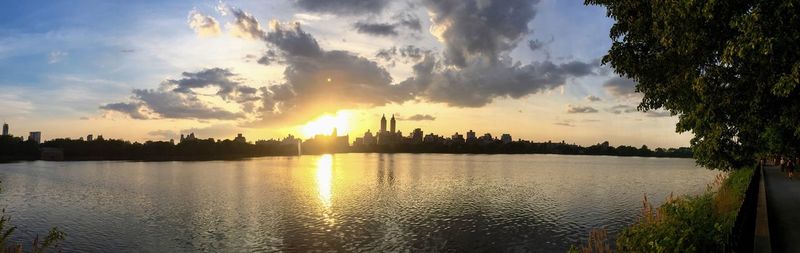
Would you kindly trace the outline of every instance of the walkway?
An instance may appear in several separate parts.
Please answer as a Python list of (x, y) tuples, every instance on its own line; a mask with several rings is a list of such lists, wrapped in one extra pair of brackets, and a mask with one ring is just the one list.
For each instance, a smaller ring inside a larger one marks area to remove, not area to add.
[(771, 239), (771, 248), (776, 252), (800, 252), (800, 173), (796, 173), (794, 180), (788, 180), (778, 167), (765, 167), (764, 171), (765, 175), (765, 179), (767, 206), (769, 229), (769, 235)]

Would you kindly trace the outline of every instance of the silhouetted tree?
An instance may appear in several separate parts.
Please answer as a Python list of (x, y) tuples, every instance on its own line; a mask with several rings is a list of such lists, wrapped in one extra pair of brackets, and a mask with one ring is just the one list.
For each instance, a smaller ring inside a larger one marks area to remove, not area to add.
[(715, 169), (730, 169), (753, 163), (758, 154), (770, 152), (786, 152), (800, 144), (800, 66), (800, 21), (799, 2), (795, 0), (738, 0), (724, 1), (702, 0), (698, 1), (604, 0), (586, 0), (585, 4), (602, 5), (607, 8), (607, 14), (616, 21), (609, 34), (614, 43), (602, 62), (611, 64), (616, 73), (636, 81), (636, 90), (645, 95), (638, 108), (645, 111), (663, 108), (679, 116), (677, 132), (693, 132), (691, 145), (698, 163)]

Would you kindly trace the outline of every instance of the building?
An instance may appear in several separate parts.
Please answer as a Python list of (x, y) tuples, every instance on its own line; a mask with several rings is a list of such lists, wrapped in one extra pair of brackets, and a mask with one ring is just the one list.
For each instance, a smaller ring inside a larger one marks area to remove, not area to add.
[(390, 131), (392, 134), (396, 133), (396, 121), (393, 113), (392, 116), (392, 117), (390, 121)]
[(93, 136), (92, 134), (88, 134), (86, 138), (87, 141), (93, 141), (94, 139), (93, 140)]
[[(387, 145), (401, 143), (404, 139), (401, 132), (397, 131), (397, 122), (393, 114), (392, 116), (390, 124), (390, 129), (391, 130), (387, 131), (386, 126), (387, 121), (386, 120), (385, 115), (383, 115), (380, 121), (381, 130), (376, 135), (376, 139), (375, 143), (379, 145)], [(366, 140), (366, 138), (363, 139)]]
[(491, 134), (490, 133), (486, 133), (478, 139), (481, 143), (486, 144), (492, 143), (494, 140)]
[(416, 128), (412, 133), (411, 138), (413, 143), (422, 143), (423, 139), (423, 132), (420, 128)]
[(2, 136), (8, 136), (9, 134), (9, 126), (8, 124), (4, 122), (3, 126), (2, 127)]
[(465, 140), (463, 136), (457, 132), (451, 136), (451, 140), (453, 143), (460, 144), (465, 142)]
[(511, 143), (513, 140), (510, 134), (502, 134), (500, 140), (501, 138), (502, 143), (507, 144)]
[(281, 144), (286, 145), (296, 145), (301, 142), (301, 140), (290, 134), (288, 136), (281, 140)]
[(371, 130), (367, 130), (362, 138), (358, 138), (360, 139), (360, 141), (356, 141), (361, 145), (368, 146), (374, 145), (377, 143), (377, 139), (376, 138), (370, 131)]
[(192, 141), (197, 140), (194, 133), (193, 132), (191, 133), (185, 137), (184, 136), (182, 133), (180, 137), (180, 142), (188, 141)]
[(28, 141), (32, 141), (38, 144), (42, 143), (41, 142), (41, 132), (37, 131), (33, 131), (35, 132), (30, 132), (28, 137)]
[(475, 131), (469, 130), (467, 133), (466, 137), (466, 141), (470, 143), (472, 143), (476, 141), (477, 140)]
[(236, 136), (238, 137), (235, 137), (233, 141), (236, 142), (242, 143), (246, 143), (246, 138), (240, 133)]
[(380, 132), (378, 133), (379, 135), (385, 133), (386, 131), (386, 120), (385, 115), (383, 115), (380, 121)]
[(98, 141), (104, 141), (104, 139), (103, 135), (98, 135), (96, 139)]
[(330, 152), (334, 152), (345, 151), (349, 146), (349, 135), (339, 136), (336, 127), (331, 135), (325, 135), (321, 134), (317, 135), (312, 139), (308, 140), (302, 144), (304, 150), (308, 149), (313, 150)]
[(444, 142), (445, 141), (444, 137), (436, 135), (432, 133), (430, 133), (424, 137), (423, 140), (424, 143), (440, 144)]

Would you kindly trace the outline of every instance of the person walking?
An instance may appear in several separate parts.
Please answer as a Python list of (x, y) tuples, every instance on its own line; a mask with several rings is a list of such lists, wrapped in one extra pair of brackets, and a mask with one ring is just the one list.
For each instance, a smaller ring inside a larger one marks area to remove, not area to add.
[(785, 171), (785, 160), (783, 156), (779, 156), (778, 161), (781, 173), (784, 173)]
[(788, 176), (788, 177), (790, 180), (793, 179), (793, 172), (795, 165), (793, 160), (789, 159), (787, 159), (786, 164), (786, 169)]

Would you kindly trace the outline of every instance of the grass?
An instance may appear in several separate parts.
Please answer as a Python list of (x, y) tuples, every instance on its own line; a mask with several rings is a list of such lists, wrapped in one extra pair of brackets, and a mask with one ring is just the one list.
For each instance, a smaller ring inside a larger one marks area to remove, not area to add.
[[(747, 186), (753, 173), (753, 169), (741, 169), (725, 174), (719, 174), (704, 193), (694, 196), (686, 196), (674, 197), (670, 195), (665, 203), (656, 208), (644, 197), (642, 203), (642, 211), (637, 222), (622, 230), (617, 237), (616, 244), (616, 251), (623, 252), (720, 252), (725, 249)], [(571, 247), (568, 252), (612, 252), (605, 231), (601, 229), (592, 231), (588, 239), (583, 245)]]

